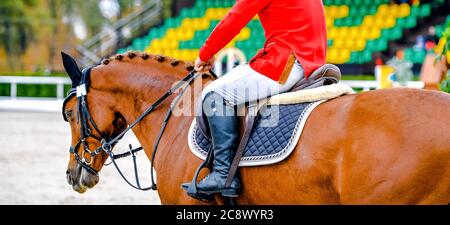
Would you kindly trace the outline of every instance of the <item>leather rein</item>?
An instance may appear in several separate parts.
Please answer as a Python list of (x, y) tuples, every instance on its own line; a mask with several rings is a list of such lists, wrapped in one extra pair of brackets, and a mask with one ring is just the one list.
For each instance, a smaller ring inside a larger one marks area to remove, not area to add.
[[(112, 163), (126, 183), (136, 189), (144, 191), (153, 190), (158, 190), (154, 180), (153, 169), (154, 161), (157, 150), (168, 122), (177, 103), (190, 85), (200, 74), (193, 71), (176, 84), (162, 96), (151, 105), (132, 123), (120, 133), (113, 137), (107, 137), (98, 127), (90, 114), (87, 102), (87, 94), (89, 89), (90, 73), (92, 68), (87, 68), (82, 71), (80, 84), (76, 87), (70, 90), (63, 104), (63, 116), (65, 121), (69, 121), (64, 112), (65, 106), (69, 100), (76, 96), (78, 109), (77, 115), (77, 119), (81, 122), (80, 127), (80, 138), (76, 145), (69, 148), (70, 154), (73, 154), (75, 159), (79, 165), (92, 175), (98, 175), (98, 171), (91, 167), (95, 156), (103, 152), (109, 155), (111, 161), (107, 166)], [(129, 151), (121, 154), (113, 154), (112, 149), (123, 137), (123, 136), (139, 123), (177, 90), (184, 86), (172, 102), (166, 114), (161, 128), (154, 145), (151, 160), (151, 186), (142, 188), (140, 184), (136, 159), (136, 153), (144, 149), (141, 147), (134, 149), (129, 144)], [(136, 182), (135, 186), (126, 178), (115, 160), (132, 155)], [(102, 145), (91, 152), (87, 143), (87, 138), (92, 138), (100, 142)], [(89, 125), (90, 124), (100, 136), (94, 135)], [(78, 154), (80, 146), (83, 147), (81, 156)], [(85, 156), (87, 154), (91, 156), (88, 161)], [(211, 73), (214, 78), (215, 74)]]

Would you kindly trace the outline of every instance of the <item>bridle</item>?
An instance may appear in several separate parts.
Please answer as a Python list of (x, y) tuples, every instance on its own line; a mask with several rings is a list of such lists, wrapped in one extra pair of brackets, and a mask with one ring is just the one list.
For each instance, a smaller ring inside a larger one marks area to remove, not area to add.
[[(77, 116), (80, 126), (80, 137), (76, 145), (69, 148), (70, 154), (73, 154), (77, 163), (89, 173), (93, 175), (98, 175), (98, 171), (91, 167), (95, 156), (103, 152), (109, 155), (111, 162), (115, 167), (123, 179), (131, 186), (136, 189), (145, 191), (150, 190), (157, 190), (153, 175), (153, 165), (156, 153), (161, 139), (168, 122), (172, 114), (174, 108), (186, 90), (190, 85), (200, 74), (193, 71), (176, 84), (162, 96), (151, 105), (132, 123), (121, 132), (113, 137), (105, 135), (98, 127), (90, 114), (87, 102), (87, 96), (89, 89), (91, 68), (87, 68), (82, 71), (81, 76), (80, 84), (70, 90), (63, 104), (63, 116), (65, 121), (68, 121), (64, 111), (66, 105), (69, 100), (76, 96), (78, 109)], [(129, 151), (121, 154), (115, 155), (112, 151), (113, 146), (118, 143), (123, 136), (154, 110), (177, 90), (182, 88), (180, 92), (172, 102), (166, 114), (161, 128), (154, 145), (151, 160), (151, 186), (143, 188), (140, 185), (135, 153), (144, 149), (141, 147), (133, 149), (131, 145)], [(134, 186), (124, 175), (118, 166), (115, 160), (132, 155), (133, 159), (136, 182)], [(100, 142), (101, 146), (92, 151), (89, 148), (87, 141), (88, 138), (92, 138)], [(81, 156), (78, 154), (80, 146), (83, 147)], [(99, 135), (95, 135), (90, 127), (92, 127)], [(91, 156), (88, 161), (85, 156), (87, 154)], [(211, 71), (211, 75), (215, 78), (215, 74)]]

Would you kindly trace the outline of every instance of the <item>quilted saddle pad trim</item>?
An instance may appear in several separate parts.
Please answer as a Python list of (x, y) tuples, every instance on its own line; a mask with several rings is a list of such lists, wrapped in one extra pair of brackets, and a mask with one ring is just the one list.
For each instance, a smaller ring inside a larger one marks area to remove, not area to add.
[[(300, 120), (297, 123), (295, 127), (294, 132), (285, 148), (279, 152), (275, 154), (264, 156), (259, 156), (243, 157), (239, 165), (240, 167), (257, 166), (268, 165), (277, 163), (283, 160), (289, 156), (295, 148), (299, 140), (304, 127), (309, 116), (316, 107), (327, 100), (323, 100), (312, 103), (303, 113)], [(195, 118), (190, 127), (188, 135), (188, 143), (190, 151), (197, 157), (205, 161), (206, 156), (199, 151), (200, 147), (195, 143), (195, 131), (197, 128)]]

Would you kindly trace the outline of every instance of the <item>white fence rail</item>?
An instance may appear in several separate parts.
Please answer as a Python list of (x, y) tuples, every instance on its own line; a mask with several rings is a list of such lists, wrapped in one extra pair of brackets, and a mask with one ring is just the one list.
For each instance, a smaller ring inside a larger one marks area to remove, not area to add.
[(17, 97), (17, 84), (51, 84), (56, 85), (57, 88), (56, 93), (57, 99), (62, 100), (64, 97), (64, 85), (69, 85), (73, 82), (68, 78), (58, 77), (39, 77), (33, 76), (35, 77), (29, 76), (0, 76), (0, 83), (4, 83), (8, 84), (8, 82), (11, 86), (10, 91), (10, 98), (12, 99), (16, 99)]
[[(0, 97), (0, 110), (17, 110), (21, 111), (25, 110), (38, 111), (44, 111), (57, 112), (61, 110), (64, 94), (64, 85), (70, 85), (72, 81), (68, 78), (58, 77), (37, 77), (15, 76), (0, 76), (0, 83), (5, 83), (11, 85), (9, 97)], [(17, 84), (52, 84), (57, 86), (56, 92), (56, 98), (23, 97), (17, 97)], [(341, 82), (347, 84), (353, 88), (360, 88), (364, 91), (375, 89), (377, 89), (378, 85), (377, 81), (342, 80)], [(420, 81), (408, 81), (408, 87), (419, 88), (424, 88), (424, 83)], [(400, 86), (397, 82), (393, 82), (394, 87)]]
[[(378, 89), (379, 86), (378, 81), (369, 81), (351, 80), (342, 80), (339, 82), (344, 83), (352, 87), (353, 88), (361, 88), (364, 90), (362, 91), (367, 91), (371, 90)], [(424, 88), (425, 85), (423, 81), (408, 81), (406, 87), (413, 88), (417, 88), (421, 89)], [(394, 81), (393, 83), (393, 87), (402, 87), (399, 82)]]
[[(18, 76), (0, 76), (0, 84), (10, 84), (10, 97), (0, 97), (0, 110), (23, 111), (57, 112), (61, 110), (64, 95), (64, 85), (69, 85), (73, 82), (68, 78), (58, 77), (40, 77)], [(23, 97), (17, 97), (17, 84), (45, 84), (56, 85), (56, 98)]]

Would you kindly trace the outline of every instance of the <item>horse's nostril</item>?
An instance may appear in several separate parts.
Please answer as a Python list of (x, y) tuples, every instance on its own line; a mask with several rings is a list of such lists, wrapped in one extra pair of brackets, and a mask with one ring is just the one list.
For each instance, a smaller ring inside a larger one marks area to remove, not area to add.
[(66, 173), (67, 183), (68, 181), (69, 185), (72, 185), (73, 184), (73, 180), (70, 172), (67, 170)]

